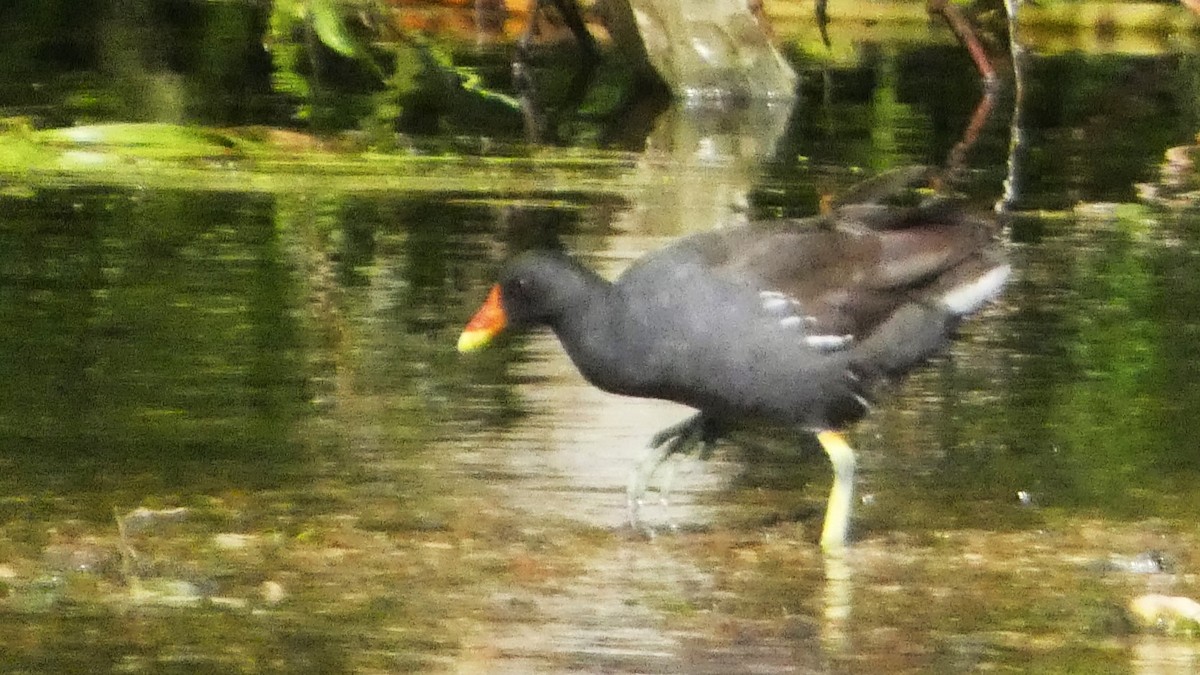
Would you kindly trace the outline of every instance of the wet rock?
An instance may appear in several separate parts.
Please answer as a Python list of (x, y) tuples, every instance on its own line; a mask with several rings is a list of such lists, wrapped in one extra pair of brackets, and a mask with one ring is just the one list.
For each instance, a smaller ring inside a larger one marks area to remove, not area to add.
[(282, 584), (277, 582), (268, 580), (263, 582), (260, 587), (260, 592), (263, 602), (268, 605), (273, 606), (279, 604), (287, 597), (287, 593)]
[(139, 507), (122, 516), (118, 517), (118, 524), (123, 535), (133, 534), (155, 526), (167, 523), (177, 523), (186, 520), (190, 514), (190, 510), (184, 507), (157, 510)]
[(44, 575), (35, 579), (29, 584), (21, 588), (13, 590), (8, 601), (8, 606), (16, 611), (33, 613), (47, 611), (55, 607), (67, 592), (67, 583), (64, 577), (60, 575)]
[(1138, 574), (1161, 574), (1171, 572), (1173, 566), (1168, 558), (1161, 551), (1151, 550), (1131, 556), (1112, 554), (1107, 559), (1096, 562), (1093, 566), (1098, 572), (1120, 572)]
[(1129, 607), (1130, 613), (1135, 622), (1144, 629), (1160, 631), (1170, 635), (1181, 635), (1196, 636), (1200, 635), (1200, 602), (1187, 597), (1156, 594), (1147, 594), (1138, 597), (1131, 601)]
[(216, 547), (223, 550), (245, 550), (258, 540), (258, 536), (235, 533), (220, 533), (213, 535), (212, 540)]
[(112, 547), (106, 546), (95, 540), (87, 538), (75, 541), (64, 541), (48, 545), (43, 551), (43, 563), (48, 569), (58, 572), (74, 572), (94, 574), (107, 574), (116, 570), (119, 560), (119, 555)]
[(136, 604), (145, 605), (179, 607), (195, 605), (201, 601), (203, 597), (198, 586), (187, 581), (176, 579), (152, 579), (132, 584), (130, 591), (130, 599)]
[(635, 61), (646, 60), (677, 97), (693, 103), (701, 101), (790, 100), (794, 95), (796, 74), (772, 43), (770, 27), (749, 11), (745, 3), (725, 0), (704, 2), (689, 0), (628, 0), (609, 4), (606, 22), (618, 49), (629, 53)]

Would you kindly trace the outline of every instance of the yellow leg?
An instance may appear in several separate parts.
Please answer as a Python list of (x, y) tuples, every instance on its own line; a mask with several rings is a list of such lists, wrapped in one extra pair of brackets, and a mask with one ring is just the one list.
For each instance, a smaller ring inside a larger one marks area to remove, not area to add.
[(852, 506), (855, 465), (854, 452), (842, 434), (829, 430), (818, 432), (817, 437), (823, 449), (830, 459), (833, 469), (833, 481), (828, 501), (820, 543), (822, 549), (829, 551), (845, 548)]

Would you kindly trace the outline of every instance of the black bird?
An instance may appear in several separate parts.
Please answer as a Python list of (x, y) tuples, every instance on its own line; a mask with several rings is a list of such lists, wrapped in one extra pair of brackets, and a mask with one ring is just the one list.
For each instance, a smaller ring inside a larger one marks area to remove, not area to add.
[(839, 432), (871, 410), (873, 385), (901, 376), (945, 348), (961, 319), (996, 296), (1010, 272), (991, 221), (967, 216), (949, 201), (934, 199), (904, 209), (875, 203), (846, 205), (818, 217), (767, 221), (690, 235), (636, 261), (612, 283), (561, 252), (528, 252), (510, 263), (460, 337), (457, 348), (464, 353), (482, 347), (503, 329), (544, 325), (552, 329), (583, 376), (595, 386), (613, 393), (674, 401), (696, 408), (699, 413), (654, 435), (647, 458), (632, 473), (628, 488), (631, 521), (636, 525), (638, 504), (655, 469), (671, 454), (707, 445), (734, 428), (767, 421), (815, 433), (833, 465), (834, 476), (820, 542), (826, 550), (845, 546), (853, 494), (854, 452)]

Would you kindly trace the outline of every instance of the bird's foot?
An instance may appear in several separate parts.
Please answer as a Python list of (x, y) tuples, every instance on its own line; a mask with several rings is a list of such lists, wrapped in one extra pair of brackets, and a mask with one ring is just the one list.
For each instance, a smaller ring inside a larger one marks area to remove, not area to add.
[(641, 517), (641, 508), (644, 502), (644, 497), (651, 479), (661, 464), (670, 453), (672, 443), (663, 443), (656, 445), (651, 445), (643, 458), (630, 474), (626, 497), (627, 507), (627, 518), (629, 526), (635, 531), (643, 532), (652, 538), (655, 533), (643, 523)]
[[(636, 531), (646, 531), (651, 537), (655, 533), (641, 521), (641, 508), (645, 494), (653, 477), (667, 461), (682, 456), (698, 443), (701, 447), (701, 456), (705, 457), (710, 454), (706, 421), (700, 413), (655, 433), (651, 440), (646, 454), (631, 473), (627, 489), (627, 516), (630, 527)], [(670, 503), (670, 496), (677, 470), (677, 461), (671, 461), (660, 474), (659, 493), (659, 504), (666, 510)], [(678, 529), (676, 524), (668, 521), (668, 527), (673, 531)]]

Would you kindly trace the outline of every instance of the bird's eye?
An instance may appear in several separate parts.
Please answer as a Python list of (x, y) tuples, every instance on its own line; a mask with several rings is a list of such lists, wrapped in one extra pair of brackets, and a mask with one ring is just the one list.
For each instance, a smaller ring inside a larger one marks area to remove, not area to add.
[(533, 284), (529, 278), (525, 277), (518, 277), (513, 280), (508, 289), (512, 295), (526, 300), (530, 298), (534, 292)]

